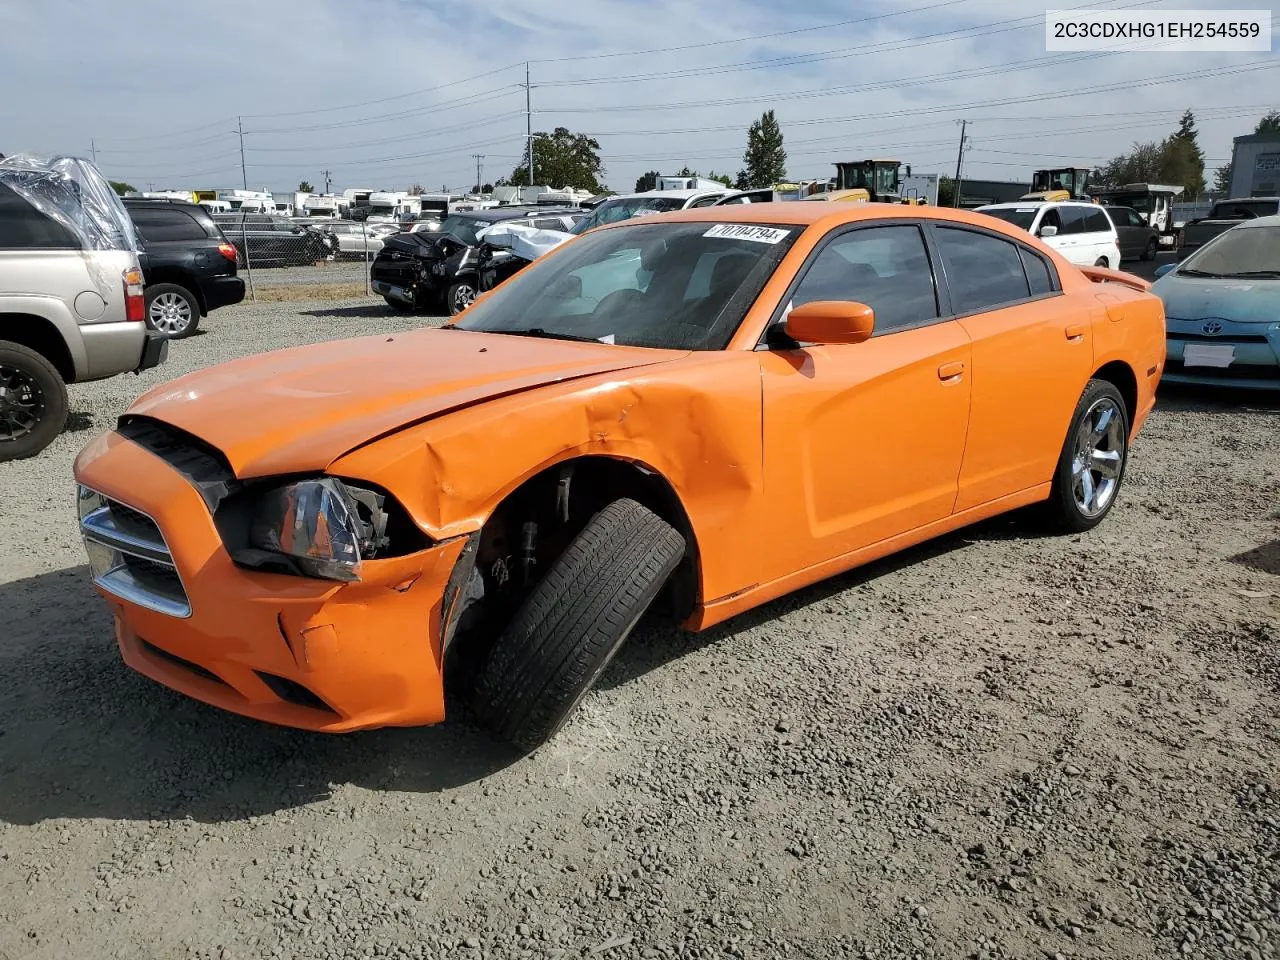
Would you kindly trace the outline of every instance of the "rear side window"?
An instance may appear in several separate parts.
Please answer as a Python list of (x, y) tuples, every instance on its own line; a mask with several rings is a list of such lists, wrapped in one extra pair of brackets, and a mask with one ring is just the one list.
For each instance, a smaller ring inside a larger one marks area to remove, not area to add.
[(994, 308), (1026, 299), (1030, 296), (1030, 288), (1017, 245), (1010, 241), (963, 228), (937, 227), (936, 233), (946, 272), (955, 314), (966, 314)]
[(56, 221), (45, 216), (6, 186), (0, 185), (0, 249), (80, 249), (80, 243), (73, 233)]
[(1112, 223), (1107, 214), (1100, 206), (1093, 211), (1086, 214), (1084, 228), (1086, 232), (1094, 232), (1109, 233), (1113, 228)]
[(201, 240), (206, 239), (207, 235), (203, 226), (181, 208), (146, 208), (130, 207), (129, 212), (139, 232), (146, 242), (167, 242)]
[(1086, 233), (1086, 212), (1083, 208), (1074, 206), (1064, 206), (1056, 208), (1062, 225), (1059, 233), (1068, 235)]
[(1024, 247), (1019, 247), (1019, 252), (1021, 256), (1029, 285), (1031, 297), (1042, 296), (1053, 292), (1054, 284), (1048, 265), (1042, 257)]

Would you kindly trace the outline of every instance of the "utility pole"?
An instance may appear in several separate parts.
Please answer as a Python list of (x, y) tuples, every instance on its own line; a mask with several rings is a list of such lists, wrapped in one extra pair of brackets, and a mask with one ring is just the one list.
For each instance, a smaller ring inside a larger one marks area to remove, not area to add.
[(967, 120), (960, 120), (961, 130), (960, 142), (959, 144), (953, 190), (953, 207), (960, 207), (961, 177), (961, 169), (963, 156), (966, 146), (966, 139)]
[(91, 151), (92, 159), (96, 166), (96, 145), (95, 141), (91, 138)]
[(475, 154), (471, 156), (476, 160), (476, 190), (477, 194), (481, 193), (482, 181), (482, 162), (486, 155)]
[(325, 188), (324, 192), (327, 196), (330, 192), (331, 180), (331, 172), (326, 169), (323, 173), (324, 176)]
[(241, 117), (237, 117), (238, 123), (238, 130), (240, 146), (240, 152), (243, 188), (247, 191), (247, 175), (245, 162), (244, 143), (244, 135)]
[(526, 62), (526, 81), (522, 85), (526, 92), (526, 115), (528, 160), (529, 182), (531, 188), (534, 184), (534, 162), (533, 139), (531, 123), (531, 92), (532, 86), (530, 81), (529, 62)]

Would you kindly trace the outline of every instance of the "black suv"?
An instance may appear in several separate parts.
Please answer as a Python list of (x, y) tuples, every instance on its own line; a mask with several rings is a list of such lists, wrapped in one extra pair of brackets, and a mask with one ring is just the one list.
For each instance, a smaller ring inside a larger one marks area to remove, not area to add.
[(145, 279), (146, 324), (152, 331), (169, 338), (188, 337), (196, 331), (201, 317), (218, 308), (240, 302), (245, 294), (244, 281), (237, 276), (237, 252), (202, 206), (184, 201), (125, 198), (124, 205), (134, 223), (140, 238), (139, 256)]
[(387, 236), (370, 270), (372, 289), (383, 297), (392, 309), (405, 312), (444, 306), (450, 314), (458, 313), (473, 301), (479, 288), (480, 244), (477, 233), (499, 222), (520, 219), (536, 228), (568, 232), (583, 211), (572, 208), (506, 206), (483, 210), (452, 214), (444, 220), (437, 232), (402, 232)]

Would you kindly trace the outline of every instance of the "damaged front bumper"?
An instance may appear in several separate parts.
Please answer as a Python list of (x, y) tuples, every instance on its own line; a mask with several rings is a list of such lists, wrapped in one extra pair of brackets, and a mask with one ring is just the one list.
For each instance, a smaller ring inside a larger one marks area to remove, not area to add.
[(117, 640), (124, 660), (133, 669), (173, 689), (220, 708), (279, 725), (328, 732), (437, 723), (444, 719), (443, 654), (471, 575), (476, 536), (457, 537), (405, 556), (363, 561), (360, 581), (345, 583), (243, 569), (231, 560), (202, 496), (175, 468), (113, 431), (92, 442), (75, 462), (76, 481), (99, 498), (82, 524), (95, 583), (114, 615)]

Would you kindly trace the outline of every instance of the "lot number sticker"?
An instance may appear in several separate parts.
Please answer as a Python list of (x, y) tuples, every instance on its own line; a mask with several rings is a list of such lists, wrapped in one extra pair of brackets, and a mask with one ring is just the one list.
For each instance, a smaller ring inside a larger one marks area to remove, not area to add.
[(773, 245), (778, 243), (789, 235), (790, 231), (786, 229), (745, 224), (717, 224), (708, 230), (703, 236), (745, 240)]

